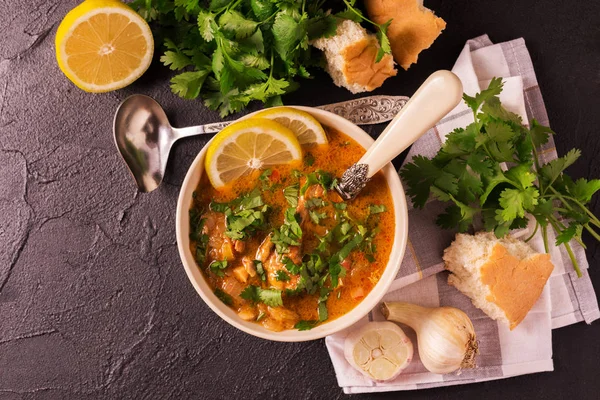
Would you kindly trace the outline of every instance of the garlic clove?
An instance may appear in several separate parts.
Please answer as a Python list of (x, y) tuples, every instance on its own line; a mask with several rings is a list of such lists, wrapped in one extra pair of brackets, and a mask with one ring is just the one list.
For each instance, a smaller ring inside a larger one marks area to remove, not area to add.
[(346, 339), (344, 353), (347, 360), (352, 366), (369, 378), (380, 381), (392, 379), (405, 369), (412, 359), (413, 353), (413, 344), (398, 325), (390, 322), (370, 322), (350, 334)]
[(364, 343), (363, 342), (359, 342), (354, 346), (353, 355), (354, 360), (360, 365), (365, 365), (369, 362), (371, 361), (371, 348), (366, 347)]
[(377, 378), (379, 380), (388, 380), (398, 375), (395, 373), (398, 369), (398, 365), (394, 363), (388, 359), (384, 357), (380, 357), (375, 359), (370, 363), (369, 370), (370, 375)]
[(377, 330), (369, 330), (363, 335), (362, 339), (368, 348), (373, 349), (379, 347), (380, 339), (380, 338), (379, 334)]

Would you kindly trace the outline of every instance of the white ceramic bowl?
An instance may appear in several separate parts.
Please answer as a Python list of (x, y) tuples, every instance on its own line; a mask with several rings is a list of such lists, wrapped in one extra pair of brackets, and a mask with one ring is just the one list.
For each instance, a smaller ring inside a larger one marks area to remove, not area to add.
[[(397, 173), (391, 164), (386, 165), (383, 170), (393, 198), (395, 223), (394, 242), (388, 263), (379, 281), (365, 299), (349, 312), (341, 317), (306, 331), (290, 330), (275, 332), (266, 329), (259, 324), (242, 320), (234, 311), (219, 300), (214, 294), (196, 263), (190, 248), (189, 233), (190, 233), (189, 210), (192, 203), (192, 193), (196, 188), (204, 171), (204, 162), (207, 146), (205, 146), (192, 163), (183, 182), (178, 201), (176, 219), (176, 231), (179, 253), (187, 275), (195, 289), (209, 307), (224, 320), (242, 331), (261, 338), (277, 341), (295, 342), (312, 340), (324, 337), (344, 329), (358, 321), (377, 305), (393, 281), (400, 267), (407, 241), (408, 225), (407, 207), (404, 192)], [(363, 148), (368, 148), (374, 141), (366, 132), (346, 119), (329, 112), (315, 108), (299, 106), (295, 107), (311, 114), (324, 125), (332, 127), (356, 140)], [(253, 115), (249, 114), (245, 119)]]

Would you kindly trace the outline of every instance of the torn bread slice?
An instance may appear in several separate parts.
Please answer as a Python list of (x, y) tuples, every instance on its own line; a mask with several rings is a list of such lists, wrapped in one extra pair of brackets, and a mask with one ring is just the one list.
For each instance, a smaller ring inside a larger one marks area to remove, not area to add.
[(385, 80), (391, 76), (395, 76), (397, 72), (394, 66), (393, 56), (387, 54), (377, 63), (375, 62), (379, 46), (375, 35), (369, 33), (355, 21), (345, 20), (338, 24), (336, 34), (332, 37), (318, 39), (311, 43), (315, 47), (323, 51), (327, 62), (326, 69), (333, 79), (334, 83), (338, 86), (346, 88), (354, 94), (367, 91), (371, 91), (382, 85)]
[(448, 279), (448, 283), (470, 298), (475, 306), (483, 311), (492, 319), (505, 321), (513, 329), (522, 321), (538, 299), (554, 267), (548, 254), (536, 253), (528, 244), (508, 236), (499, 240), (493, 233), (481, 232), (474, 235), (457, 234), (454, 242), (445, 250), (443, 258), (445, 262), (446, 269), (452, 272)]
[(392, 19), (387, 31), (387, 35), (390, 41), (393, 55), (397, 63), (407, 70), (411, 64), (416, 63), (420, 52), (430, 47), (436, 39), (446, 27), (446, 23), (443, 19), (436, 16), (433, 11), (423, 6), (423, 0), (365, 0), (365, 4), (369, 17), (378, 24), (383, 24)]

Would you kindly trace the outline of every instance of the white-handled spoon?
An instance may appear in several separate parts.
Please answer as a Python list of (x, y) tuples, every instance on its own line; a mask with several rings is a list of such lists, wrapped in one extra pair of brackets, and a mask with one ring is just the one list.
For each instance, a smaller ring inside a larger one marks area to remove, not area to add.
[(441, 70), (431, 74), (384, 130), (359, 161), (343, 173), (339, 184), (334, 188), (344, 200), (349, 200), (355, 197), (366, 184), (370, 178), (394, 158), (407, 148), (438, 122), (459, 103), (462, 97), (463, 89), (460, 79), (450, 71)]

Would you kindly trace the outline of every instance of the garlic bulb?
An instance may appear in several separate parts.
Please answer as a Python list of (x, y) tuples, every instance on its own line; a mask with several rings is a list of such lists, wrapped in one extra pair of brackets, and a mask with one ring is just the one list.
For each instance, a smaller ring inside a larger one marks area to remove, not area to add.
[(419, 355), (422, 363), (431, 373), (444, 374), (465, 368), (475, 368), (474, 358), (478, 352), (476, 336), (472, 322), (464, 312), (456, 308), (450, 307), (428, 308), (401, 302), (382, 303), (382, 312), (386, 319), (406, 324), (415, 330), (417, 337)]
[(350, 334), (345, 340), (344, 353), (348, 362), (359, 371), (369, 378), (380, 381), (393, 379), (411, 362), (413, 354), (413, 344), (398, 325), (390, 322), (370, 322)]

